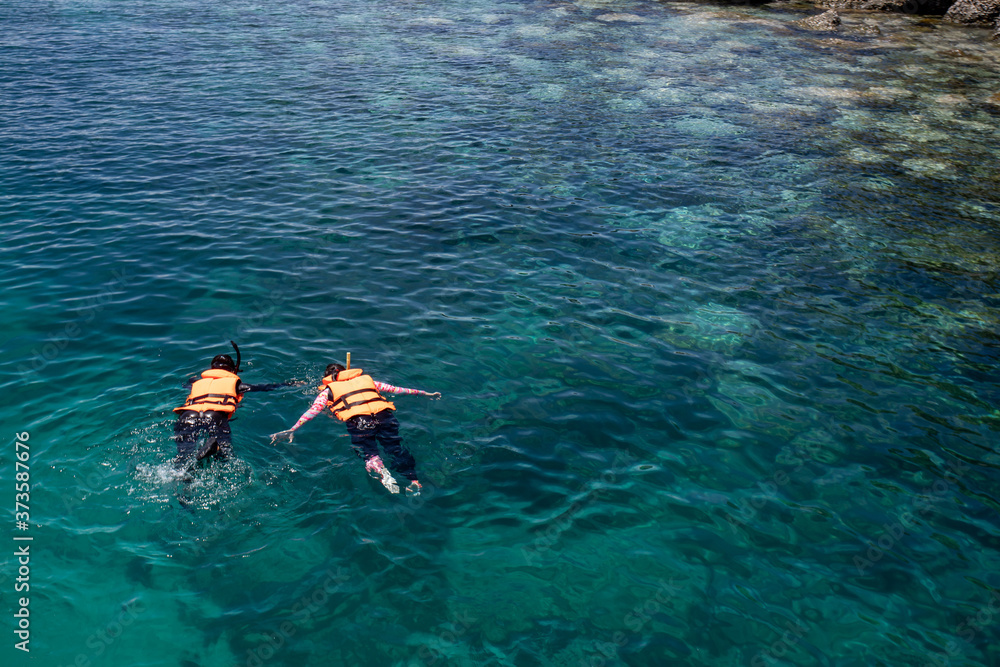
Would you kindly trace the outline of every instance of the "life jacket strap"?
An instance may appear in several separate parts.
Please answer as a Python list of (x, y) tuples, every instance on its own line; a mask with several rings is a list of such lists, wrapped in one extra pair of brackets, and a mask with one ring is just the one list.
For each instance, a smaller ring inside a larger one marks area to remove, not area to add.
[[(369, 388), (364, 388), (346, 393), (339, 398), (332, 408), (334, 414), (339, 413), (361, 405), (384, 400), (376, 391)], [(347, 401), (346, 398), (360, 394), (371, 394), (375, 393), (375, 398), (371, 398), (366, 400), (354, 401)], [(343, 404), (339, 409), (335, 406)]]
[[(224, 405), (237, 405), (236, 397), (226, 394), (216, 394), (210, 393), (190, 398), (186, 401), (185, 406), (201, 403)], [(205, 400), (208, 399), (222, 399), (224, 400)]]

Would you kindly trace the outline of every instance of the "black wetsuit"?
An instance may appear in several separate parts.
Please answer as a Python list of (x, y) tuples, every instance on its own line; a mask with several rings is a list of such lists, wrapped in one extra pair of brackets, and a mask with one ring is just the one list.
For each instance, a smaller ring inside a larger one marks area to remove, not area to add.
[(379, 442), (392, 461), (392, 468), (397, 472), (411, 481), (417, 479), (415, 468), (415, 460), (408, 450), (402, 446), (399, 431), (399, 423), (391, 409), (385, 409), (373, 415), (359, 415), (346, 420), (345, 424), (350, 435), (354, 451), (365, 461), (379, 454), (378, 447)]
[[(229, 424), (231, 414), (220, 411), (205, 411), (185, 410), (180, 412), (174, 430), (174, 435), (177, 446), (177, 456), (174, 462), (180, 467), (184, 467), (210, 455), (221, 460), (227, 459), (232, 453), (232, 436)], [(251, 391), (269, 391), (286, 386), (291, 386), (294, 382), (251, 385), (239, 381), (236, 386), (237, 393), (241, 395)], [(199, 447), (202, 436), (206, 439)], [(197, 378), (188, 380), (189, 385)]]

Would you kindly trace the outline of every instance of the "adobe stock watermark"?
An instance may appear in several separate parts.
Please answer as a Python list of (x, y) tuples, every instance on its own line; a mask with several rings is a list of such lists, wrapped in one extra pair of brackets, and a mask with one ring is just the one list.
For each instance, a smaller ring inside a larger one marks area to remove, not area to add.
[(121, 611), (105, 624), (93, 632), (85, 641), (85, 647), (90, 650), (77, 653), (73, 661), (61, 667), (91, 667), (95, 659), (99, 657), (124, 634), (126, 630), (134, 624), (140, 615), (148, 611), (146, 606), (141, 599), (135, 598), (122, 604)]
[(951, 488), (970, 467), (968, 463), (958, 459), (948, 464), (949, 471), (940, 479), (936, 480), (921, 496), (916, 499), (908, 509), (899, 514), (896, 521), (883, 524), (883, 531), (876, 541), (869, 541), (864, 556), (855, 556), (853, 562), (860, 576), (898, 546), (909, 529), (916, 525), (918, 517), (923, 517), (935, 510), (937, 505), (945, 498)]
[[(323, 264), (317, 258), (309, 257), (295, 263), (288, 271), (284, 271), (280, 280), (270, 286), (267, 294), (256, 299), (249, 309), (249, 313), (241, 318), (236, 328), (236, 338), (246, 338), (255, 329), (272, 320), (292, 298), (293, 293), (301, 287), (303, 280), (300, 275), (308, 271), (318, 269)], [(323, 337), (318, 330), (309, 333), (319, 339)]]
[[(186, 511), (174, 513), (169, 523), (160, 525), (174, 533), (180, 534), (185, 541), (182, 546), (185, 552), (193, 556), (199, 556), (203, 554), (218, 540), (225, 540), (229, 535), (232, 527), (243, 511), (249, 508), (253, 502), (246, 494), (242, 494), (230, 504), (226, 506), (225, 514), (208, 519)], [(187, 532), (191, 527), (195, 528), (193, 532)]]
[(789, 621), (784, 625), (787, 629), (781, 636), (767, 647), (754, 655), (750, 662), (751, 667), (765, 667), (782, 659), (796, 646), (809, 630), (809, 626), (804, 625), (800, 620)]
[(300, 597), (291, 607), (292, 617), (288, 620), (283, 621), (270, 631), (266, 632), (267, 642), (259, 644), (256, 648), (247, 650), (246, 667), (260, 667), (274, 657), (292, 638), (298, 630), (300, 624), (305, 622), (328, 604), (330, 597), (340, 591), (344, 585), (352, 578), (349, 570), (338, 566), (336, 571), (328, 570), (320, 576), (326, 577), (322, 582)]
[(134, 471), (137, 463), (142, 461), (138, 455), (133, 455), (124, 465), (120, 465), (103, 467), (100, 472), (94, 472), (85, 476), (78, 494), (66, 492), (62, 493), (60, 497), (62, 502), (64, 515), (70, 514), (78, 507), (83, 504), (87, 495), (103, 491), (106, 489), (108, 479), (124, 470)]
[[(976, 612), (965, 619), (955, 628), (955, 632), (965, 645), (970, 645), (977, 635), (986, 631), (994, 622), (994, 617), (1000, 613), (1000, 591), (993, 590), (988, 601), (979, 608)], [(960, 659), (966, 648), (957, 641), (951, 640), (945, 646), (943, 651), (928, 655), (929, 661), (923, 667), (948, 667), (952, 664), (952, 660)]]
[(31, 580), (31, 544), (33, 537), (29, 532), (31, 524), (30, 513), (30, 499), (31, 483), (30, 470), (31, 448), (29, 444), (30, 432), (15, 433), (15, 498), (14, 515), (16, 529), (23, 532), (12, 537), (15, 544), (14, 555), (16, 559), (17, 573), (14, 589), (18, 610), (14, 615), (16, 622), (15, 634), (20, 641), (14, 644), (15, 648), (30, 654), (31, 623), (30, 600)]
[(459, 447), (454, 451), (454, 455), (443, 463), (438, 469), (438, 483), (428, 480), (422, 480), (423, 487), (419, 496), (406, 496), (405, 500), (401, 498), (394, 508), (394, 513), (401, 525), (405, 525), (406, 518), (413, 515), (440, 492), (442, 483), (453, 475), (460, 466), (458, 461), (470, 456), (477, 451), (477, 446), (467, 443), (459, 443)]
[(604, 667), (611, 660), (619, 659), (618, 651), (627, 646), (631, 638), (642, 630), (652, 619), (654, 615), (667, 611), (667, 604), (673, 599), (678, 597), (682, 590), (674, 584), (673, 578), (668, 582), (660, 579), (654, 592), (640, 604), (636, 606), (623, 617), (622, 624), (626, 630), (618, 630), (606, 641), (594, 641), (593, 646), (594, 654), (578, 662), (578, 667)]
[[(477, 620), (466, 611), (449, 621), (438, 634), (439, 647), (453, 647), (468, 640), (466, 636)], [(447, 658), (441, 650), (431, 647), (425, 642), (418, 648), (418, 656), (427, 667), (447, 662)]]
[[(572, 526), (574, 517), (588, 505), (603, 494), (604, 488), (587, 488), (595, 483), (589, 480), (582, 483), (576, 493), (586, 492), (583, 498), (574, 502), (567, 510), (554, 519), (544, 528), (534, 530), (535, 538), (529, 546), (522, 547), (521, 553), (528, 565), (534, 565), (541, 555), (555, 548), (564, 532)], [(603, 473), (597, 482), (610, 486), (616, 483), (619, 475), (639, 460), (626, 451), (618, 450), (612, 462), (611, 470)]]
[(65, 324), (62, 329), (50, 334), (40, 346), (32, 348), (30, 362), (18, 364), (18, 371), (23, 377), (39, 372), (58, 359), (71, 343), (83, 335), (85, 326), (90, 324), (105, 307), (114, 294), (128, 286), (131, 278), (125, 271), (116, 269), (112, 273), (113, 279), (107, 282), (102, 292), (86, 301), (84, 307), (75, 313), (75, 317)]
[(739, 528), (755, 518), (768, 502), (776, 497), (780, 489), (791, 481), (791, 475), (796, 473), (804, 467), (809, 460), (818, 460), (818, 452), (821, 447), (819, 443), (812, 441), (808, 441), (793, 447), (785, 446), (779, 454), (778, 459), (789, 456), (798, 458), (802, 461), (793, 468), (776, 470), (769, 478), (756, 482), (759, 492), (739, 500), (736, 514), (727, 511), (727, 521), (734, 532)]
[[(310, 254), (295, 262), (289, 269), (282, 272), (280, 279), (264, 285), (268, 288), (267, 294), (256, 299), (249, 309), (250, 313), (242, 317), (237, 325), (236, 334), (237, 338), (245, 338), (255, 329), (270, 321), (279, 314), (288, 302), (294, 300), (294, 294), (305, 284), (320, 288), (324, 279), (318, 276), (307, 282), (302, 276), (313, 274), (327, 264), (321, 258), (335, 253), (334, 236), (329, 235), (315, 240), (315, 244), (310, 246)], [(299, 245), (289, 242), (282, 242), (276, 252), (283, 250), (294, 256), (302, 257), (303, 252)], [(328, 337), (329, 332), (314, 331), (306, 332), (318, 340)]]

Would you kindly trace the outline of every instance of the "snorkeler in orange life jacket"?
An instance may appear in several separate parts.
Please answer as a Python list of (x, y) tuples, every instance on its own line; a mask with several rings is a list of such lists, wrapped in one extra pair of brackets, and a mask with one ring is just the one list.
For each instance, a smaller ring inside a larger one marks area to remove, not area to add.
[(398, 387), (374, 380), (359, 368), (347, 369), (341, 364), (333, 363), (326, 367), (318, 395), (311, 406), (290, 429), (272, 435), (272, 442), (285, 437), (291, 442), (297, 429), (328, 407), (337, 419), (344, 422), (351, 437), (353, 447), (358, 456), (364, 460), (366, 469), (373, 477), (378, 478), (391, 493), (399, 493), (398, 485), (379, 455), (378, 443), (392, 459), (393, 469), (411, 481), (405, 491), (411, 495), (419, 495), (422, 486), (418, 480), (413, 456), (402, 446), (399, 430), (399, 424), (394, 415), (395, 405), (384, 398), (383, 393), (424, 395), (434, 399), (440, 398), (441, 393)]
[[(219, 459), (227, 459), (232, 453), (232, 438), (229, 422), (242, 400), (245, 393), (251, 391), (269, 391), (280, 387), (294, 385), (294, 381), (280, 383), (252, 385), (243, 383), (238, 375), (240, 354), (236, 344), (231, 342), (237, 354), (237, 363), (227, 354), (218, 355), (212, 359), (211, 368), (202, 373), (200, 377), (189, 380), (191, 390), (184, 404), (173, 411), (179, 414), (173, 430), (178, 453), (174, 463), (179, 468), (188, 468), (205, 458), (212, 455)], [(205, 440), (199, 448), (198, 443), (204, 435)]]

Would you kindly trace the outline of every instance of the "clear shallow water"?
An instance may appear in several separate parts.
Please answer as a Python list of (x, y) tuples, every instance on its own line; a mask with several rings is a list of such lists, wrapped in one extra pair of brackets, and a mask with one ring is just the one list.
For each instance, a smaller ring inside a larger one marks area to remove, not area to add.
[[(121, 665), (901, 665), (998, 663), (998, 395), (1000, 110), (985, 101), (1000, 90), (999, 52), (980, 33), (907, 17), (878, 17), (882, 36), (829, 38), (792, 29), (807, 7), (752, 10), (656, 3), (182, 3), (9, 3), (1, 9), (0, 200), (4, 425), (31, 434), (32, 638), (30, 657), (3, 645), (14, 663)], [(323, 365), (347, 352), (380, 380), (444, 392), (444, 400), (397, 399), (403, 432), (428, 489), (420, 504), (389, 495), (365, 476), (338, 424), (320, 418), (287, 446), (270, 447), (266, 435), (289, 425), (307, 406)], [(233, 426), (237, 460), (200, 471), (191, 512), (179, 508), (169, 465), (174, 407), (184, 398), (183, 382), (232, 339), (241, 342), (247, 382), (307, 379), (310, 385), (249, 396)], [(11, 559), (2, 570), (5, 611), (15, 612)], [(14, 442), (3, 457), (5, 479), (14, 473)]]

